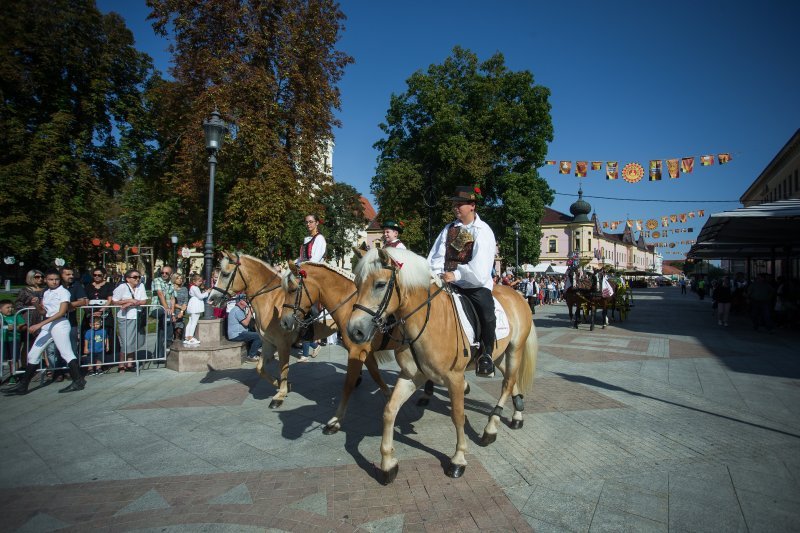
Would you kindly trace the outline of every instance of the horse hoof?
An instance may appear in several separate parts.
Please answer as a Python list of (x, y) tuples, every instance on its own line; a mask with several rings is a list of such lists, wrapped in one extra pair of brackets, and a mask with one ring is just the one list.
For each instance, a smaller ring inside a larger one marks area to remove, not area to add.
[(337, 425), (333, 424), (334, 425), (326, 425), (323, 430), (323, 434), (328, 435), (332, 435), (338, 432), (339, 431), (339, 427)]
[(446, 475), (451, 478), (460, 478), (463, 474), (466, 468), (466, 465), (460, 465), (451, 463), (446, 471)]
[(283, 400), (272, 400), (269, 405), (268, 407), (271, 409), (275, 409), (281, 407), (283, 403)]
[(423, 397), (419, 398), (416, 404), (417, 406), (421, 407), (425, 407), (429, 405), (430, 401), (430, 399), (426, 397)]
[(512, 429), (519, 429), (523, 427), (523, 420), (514, 420), (512, 419), (509, 424), (509, 428)]
[(354, 385), (354, 387), (358, 387), (362, 382), (362, 378), (363, 377), (359, 376), (356, 381)]
[(383, 477), (382, 484), (387, 485), (391, 484), (395, 479), (398, 473), (399, 469), (399, 465), (396, 465), (388, 471), (383, 471)]
[(464, 393), (465, 396), (469, 394), (471, 391), (471, 389), (469, 383), (467, 383), (465, 388)]
[(484, 432), (479, 443), (480, 446), (484, 447), (488, 446), (496, 441), (497, 435), (495, 434), (491, 434)]

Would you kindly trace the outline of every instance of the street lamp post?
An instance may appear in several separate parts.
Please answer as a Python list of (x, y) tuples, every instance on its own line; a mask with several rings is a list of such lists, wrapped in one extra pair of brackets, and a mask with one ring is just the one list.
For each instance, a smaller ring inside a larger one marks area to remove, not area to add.
[(515, 235), (515, 241), (516, 263), (516, 270), (519, 271), (519, 238), (521, 230), (521, 226), (518, 222), (514, 222), (513, 228)]
[[(215, 109), (211, 114), (210, 118), (203, 122), (203, 127), (205, 135), (206, 147), (209, 154), (210, 177), (208, 201), (207, 228), (204, 255), (204, 272), (207, 287), (211, 287), (211, 283), (213, 268), (213, 231), (214, 187), (215, 173), (217, 162), (216, 155), (222, 144), (224, 136), (228, 129), (226, 124), (221, 118), (219, 112)], [(204, 319), (213, 319), (213, 313), (210, 305), (206, 299)]]
[(178, 235), (174, 233), (171, 236), (171, 240), (173, 247), (173, 258), (174, 270), (176, 273), (178, 269), (177, 260), (177, 251)]

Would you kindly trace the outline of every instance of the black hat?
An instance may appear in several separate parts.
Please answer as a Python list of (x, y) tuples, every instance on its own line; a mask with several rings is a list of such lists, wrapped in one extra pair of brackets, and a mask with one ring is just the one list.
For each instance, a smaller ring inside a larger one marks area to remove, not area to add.
[(386, 220), (381, 226), (381, 228), (385, 228), (392, 229), (398, 231), (398, 233), (402, 233), (403, 229), (403, 227), (397, 222), (393, 220)]
[(450, 197), (450, 200), (456, 202), (480, 202), (483, 198), (482, 193), (480, 188), (476, 186), (457, 186), (455, 190), (454, 196)]

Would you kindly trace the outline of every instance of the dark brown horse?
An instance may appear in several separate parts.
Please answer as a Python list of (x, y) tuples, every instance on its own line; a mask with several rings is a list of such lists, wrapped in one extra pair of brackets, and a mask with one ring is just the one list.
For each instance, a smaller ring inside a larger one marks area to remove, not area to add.
[[(618, 289), (616, 281), (607, 277), (605, 271), (601, 269), (595, 272), (590, 276), (577, 281), (574, 269), (570, 269), (567, 274), (570, 286), (564, 293), (564, 298), (568, 308), (570, 322), (573, 321), (573, 307), (575, 307), (574, 320), (574, 329), (578, 328), (579, 315), (581, 310), (585, 312), (585, 317), (590, 323), (590, 331), (594, 330), (595, 316), (597, 309), (602, 309), (602, 328), (604, 329), (608, 322), (607, 309), (612, 309), (612, 319), (615, 315), (616, 301), (614, 295)], [(608, 296), (603, 295), (602, 290), (604, 281), (608, 282), (612, 290), (612, 294)]]

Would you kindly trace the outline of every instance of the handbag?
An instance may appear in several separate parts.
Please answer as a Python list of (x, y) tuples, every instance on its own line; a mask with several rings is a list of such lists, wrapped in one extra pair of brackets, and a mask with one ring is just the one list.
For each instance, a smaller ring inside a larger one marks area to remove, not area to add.
[[(136, 309), (137, 330), (141, 333), (146, 330), (147, 316), (147, 309), (139, 305)], [(135, 299), (135, 296), (129, 285), (126, 283), (132, 298)]]

